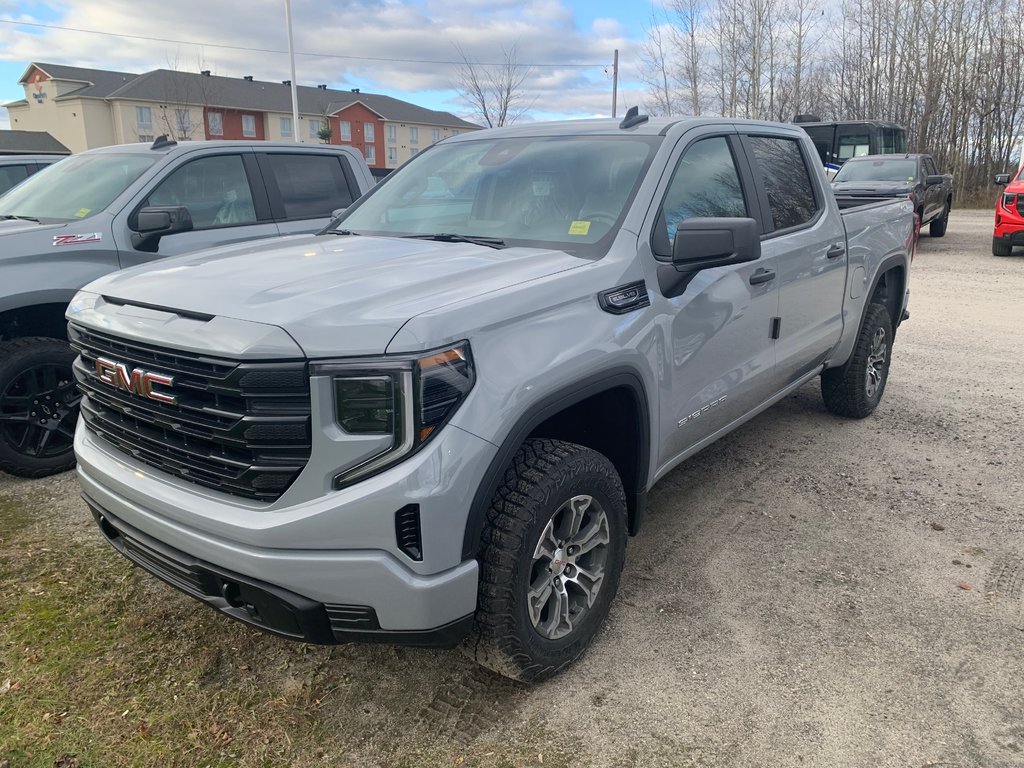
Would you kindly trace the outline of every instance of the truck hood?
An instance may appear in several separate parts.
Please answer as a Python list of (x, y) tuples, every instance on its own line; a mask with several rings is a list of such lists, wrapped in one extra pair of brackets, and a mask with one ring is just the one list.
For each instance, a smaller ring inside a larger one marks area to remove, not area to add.
[(913, 191), (914, 187), (906, 183), (880, 182), (875, 183), (857, 182), (831, 182), (835, 194), (885, 196), (893, 196), (906, 195)]
[(324, 235), (293, 237), (247, 243), (190, 254), (107, 276), (92, 283), (85, 289), (116, 301), (178, 311), (277, 325), (290, 334), (310, 358), (383, 353), (400, 327), (413, 316), (452, 303), (591, 263), (562, 251), (519, 247), (497, 249), (471, 244), (381, 237)]
[[(69, 222), (49, 223), (37, 223), (33, 221), (18, 219), (0, 219), (0, 236), (13, 235), (29, 232), (37, 235), (44, 230), (53, 230), (55, 235), (68, 228)], [(87, 223), (76, 222), (77, 226), (75, 233), (77, 234), (79, 230), (83, 232), (93, 232), (95, 228)]]

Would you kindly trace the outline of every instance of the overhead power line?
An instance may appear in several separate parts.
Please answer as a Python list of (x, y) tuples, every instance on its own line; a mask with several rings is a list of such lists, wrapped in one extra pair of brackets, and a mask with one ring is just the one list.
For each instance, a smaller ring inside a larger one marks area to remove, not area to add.
[[(4, 19), (0, 19), (0, 23), (10, 25), (100, 35), (119, 38), (226, 49), (265, 53), (288, 54), (287, 50), (251, 47), (217, 43), (191, 41), (111, 32), (70, 27), (58, 25)], [(459, 60), (434, 60), (364, 56), (296, 51), (294, 55), (321, 58), (384, 62), (447, 65), (461, 66), (467, 62)], [(524, 63), (520, 66), (540, 68), (587, 68), (606, 67), (607, 63)], [(504, 62), (469, 62), (473, 64), (483, 66), (505, 66)]]

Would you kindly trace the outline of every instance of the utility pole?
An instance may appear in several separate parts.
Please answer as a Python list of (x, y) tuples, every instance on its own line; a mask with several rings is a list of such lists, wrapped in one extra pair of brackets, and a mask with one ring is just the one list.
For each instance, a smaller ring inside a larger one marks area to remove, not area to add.
[(617, 117), (617, 92), (619, 63), (619, 49), (614, 49), (613, 68), (613, 81), (612, 104), (612, 118)]
[(299, 113), (298, 109), (296, 75), (293, 43), (292, 20), (291, 15), (290, 0), (285, 0), (286, 20), (288, 43), (288, 49), (290, 61), (291, 74), (290, 89), (291, 87), (292, 110), (293, 117), (292, 136), (294, 142), (298, 143), (300, 139)]

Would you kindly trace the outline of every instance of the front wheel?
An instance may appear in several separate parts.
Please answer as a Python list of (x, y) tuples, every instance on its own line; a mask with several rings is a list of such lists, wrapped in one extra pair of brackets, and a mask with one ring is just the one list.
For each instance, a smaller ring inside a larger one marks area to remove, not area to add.
[(74, 466), (73, 441), (80, 397), (77, 390), (71, 367), (75, 356), (67, 342), (41, 337), (17, 339), (0, 343), (0, 470), (22, 477), (41, 477), (70, 469)]
[(838, 415), (856, 418), (864, 418), (873, 412), (882, 398), (888, 378), (892, 341), (892, 322), (885, 305), (871, 302), (866, 309), (863, 323), (852, 356), (843, 366), (825, 370), (821, 376), (821, 382), (823, 399), (828, 410)]
[(945, 235), (948, 223), (950, 212), (950, 205), (948, 202), (944, 205), (942, 213), (938, 217), (929, 224), (929, 233), (930, 237), (940, 238)]
[(533, 683), (552, 676), (583, 654), (607, 617), (624, 562), (626, 531), (626, 502), (622, 484), (613, 464), (598, 452), (576, 444), (548, 439), (530, 439), (519, 449), (492, 502), (485, 531), (475, 631), (462, 648), (479, 663), (510, 678)]

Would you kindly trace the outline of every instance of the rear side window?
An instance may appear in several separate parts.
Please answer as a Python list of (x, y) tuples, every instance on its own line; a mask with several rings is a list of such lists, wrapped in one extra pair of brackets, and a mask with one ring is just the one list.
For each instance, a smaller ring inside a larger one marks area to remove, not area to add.
[(654, 237), (655, 253), (664, 256), (670, 255), (677, 228), (686, 219), (696, 217), (748, 217), (748, 212), (735, 161), (725, 136), (698, 140), (685, 150), (678, 163), (663, 202)]
[(285, 218), (290, 220), (329, 217), (334, 210), (350, 205), (354, 198), (349, 187), (339, 158), (331, 155), (272, 154), (268, 158), (271, 171), (277, 183), (284, 209)]
[(802, 225), (811, 220), (818, 210), (810, 173), (797, 140), (779, 137), (753, 136), (748, 139), (754, 158), (757, 172), (766, 192), (771, 215), (773, 230), (782, 230)]
[(0, 194), (1, 194), (22, 181), (29, 176), (27, 166), (23, 165), (9, 165), (7, 166), (0, 166)]

